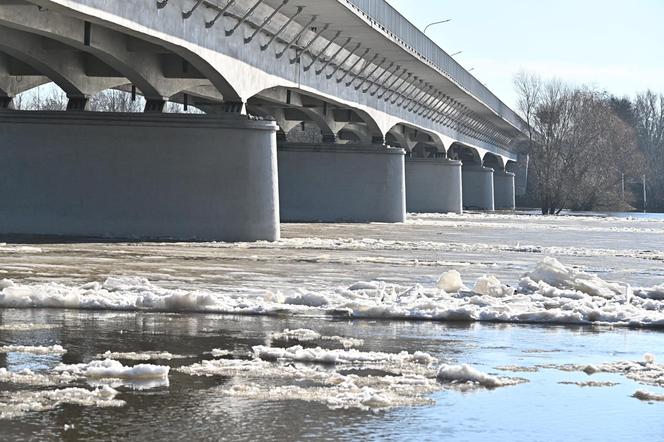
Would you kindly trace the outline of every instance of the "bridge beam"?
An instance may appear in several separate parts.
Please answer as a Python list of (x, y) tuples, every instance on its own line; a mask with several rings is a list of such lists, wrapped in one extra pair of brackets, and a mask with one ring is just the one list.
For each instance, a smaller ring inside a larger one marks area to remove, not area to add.
[(305, 222), (404, 222), (406, 213), (405, 202), (404, 152), (400, 149), (368, 145), (320, 145), (304, 144), (283, 144), (278, 149), (281, 221)]
[[(207, 78), (191, 63), (157, 45), (135, 39), (125, 34), (72, 17), (67, 16), (45, 9), (37, 12), (34, 5), (16, 4), (18, 5), (4, 5), (0, 10), (0, 24), (5, 27), (27, 32), (51, 39), (74, 50), (90, 54), (119, 73), (140, 90), (147, 102), (146, 111), (161, 111), (168, 98), (180, 92), (214, 86), (211, 80)], [(229, 91), (225, 81), (219, 81), (228, 99), (233, 100), (237, 95)], [(214, 87), (214, 92), (210, 95), (221, 100), (220, 92)]]
[(33, 74), (32, 70), (37, 71), (50, 79), (58, 85), (77, 106), (86, 101), (89, 97), (102, 90), (124, 83), (122, 79), (111, 77), (91, 77), (87, 75), (85, 61), (79, 54), (67, 51), (51, 51), (43, 48), (43, 41), (36, 35), (0, 26), (0, 50), (32, 68), (28, 74)]

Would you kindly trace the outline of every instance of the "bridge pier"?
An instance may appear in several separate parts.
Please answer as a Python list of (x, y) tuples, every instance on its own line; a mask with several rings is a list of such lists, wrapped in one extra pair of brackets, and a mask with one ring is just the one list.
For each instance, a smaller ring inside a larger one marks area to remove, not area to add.
[(433, 213), (462, 213), (462, 162), (443, 158), (408, 158), (405, 163), (406, 177), (406, 203), (408, 212)]
[(404, 150), (382, 146), (360, 145), (322, 145), (293, 143), (279, 146), (278, 154), (281, 217), (282, 221), (301, 222), (403, 222), (405, 218), (405, 191)]
[(495, 210), (494, 197), (494, 169), (475, 164), (464, 164), (462, 168), (463, 204), (465, 208), (485, 210), (491, 211)]
[(240, 115), (213, 117), (201, 115), (147, 114), (109, 114), (74, 112), (24, 112), (8, 111), (0, 113), (0, 163), (4, 166), (0, 181), (0, 235), (14, 234), (141, 239), (212, 240), (233, 241), (274, 240), (279, 238), (278, 191), (275, 126), (272, 121), (256, 121)]
[(494, 172), (494, 190), (495, 208), (498, 209), (515, 210), (515, 173), (498, 170)]

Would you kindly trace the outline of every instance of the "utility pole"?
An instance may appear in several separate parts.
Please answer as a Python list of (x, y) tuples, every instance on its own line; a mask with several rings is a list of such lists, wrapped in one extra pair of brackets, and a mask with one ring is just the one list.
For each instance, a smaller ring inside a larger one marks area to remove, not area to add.
[(646, 213), (647, 209), (647, 201), (646, 182), (646, 176), (644, 173), (643, 178), (643, 213)]

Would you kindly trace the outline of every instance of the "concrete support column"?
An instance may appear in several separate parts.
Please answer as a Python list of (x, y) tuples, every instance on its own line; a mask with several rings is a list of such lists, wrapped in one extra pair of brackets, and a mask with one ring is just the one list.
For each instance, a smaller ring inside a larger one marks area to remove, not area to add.
[(319, 222), (403, 222), (405, 218), (405, 203), (404, 150), (382, 146), (358, 145), (332, 145), (286, 144), (278, 148), (281, 217), (282, 221)]
[(141, 239), (212, 240), (229, 241), (275, 240), (279, 238), (278, 190), (275, 123), (270, 121), (257, 121), (241, 115), (210, 116), (183, 114), (119, 114), (56, 112), (0, 112), (0, 162), (4, 166), (0, 178), (0, 235), (18, 234)]
[(441, 158), (407, 158), (405, 163), (406, 177), (406, 200), (408, 212), (433, 213), (446, 213), (451, 212), (462, 213), (462, 162)]
[(464, 164), (462, 168), (463, 202), (463, 207), (471, 209), (487, 210), (491, 211), (495, 210), (494, 197), (494, 181), (493, 177), (494, 171), (493, 169), (474, 164)]
[(494, 193), (495, 207), (496, 209), (511, 210), (515, 210), (515, 174), (510, 172), (502, 171), (494, 171)]

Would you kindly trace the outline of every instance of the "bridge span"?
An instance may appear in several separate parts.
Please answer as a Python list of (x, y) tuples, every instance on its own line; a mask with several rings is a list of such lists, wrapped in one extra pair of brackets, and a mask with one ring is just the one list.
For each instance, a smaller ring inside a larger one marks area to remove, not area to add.
[[(0, 233), (153, 238), (236, 240), (278, 239), (280, 221), (403, 222), (406, 211), (459, 212), (465, 207), (489, 210), (514, 208), (514, 173), (510, 171), (525, 136), (525, 123), (473, 76), (383, 0), (0, 0), (0, 158), (8, 171), (0, 181)], [(51, 80), (68, 95), (67, 112), (33, 112), (13, 110), (14, 96)], [(91, 96), (108, 89), (121, 89), (146, 98), (143, 114), (88, 112)], [(169, 100), (198, 108), (206, 115), (163, 113)]]

